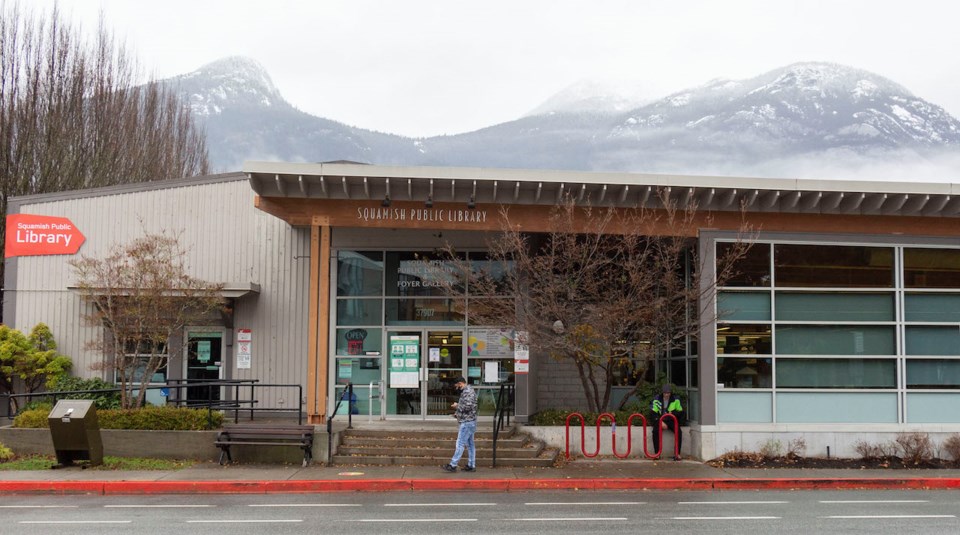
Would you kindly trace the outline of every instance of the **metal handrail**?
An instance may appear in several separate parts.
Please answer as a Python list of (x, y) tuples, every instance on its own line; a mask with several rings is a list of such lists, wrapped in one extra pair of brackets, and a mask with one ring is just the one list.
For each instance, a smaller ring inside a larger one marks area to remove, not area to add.
[(494, 419), (492, 447), (492, 467), (496, 468), (497, 450), (497, 444), (500, 429), (503, 427), (504, 419), (506, 419), (506, 425), (510, 426), (510, 413), (512, 409), (514, 398), (514, 385), (503, 383), (500, 387), (498, 394)]
[[(168, 403), (178, 407), (206, 408), (211, 415), (214, 410), (234, 410), (234, 421), (238, 423), (240, 407), (249, 404), (250, 417), (252, 421), (255, 412), (298, 412), (298, 425), (304, 422), (303, 408), (300, 401), (303, 397), (303, 386), (298, 384), (268, 384), (260, 383), (255, 380), (218, 380), (208, 381), (186, 380), (176, 379), (165, 384), (143, 385), (137, 385), (136, 390), (176, 389), (178, 394), (175, 399), (170, 400), (168, 395)], [(237, 387), (237, 397), (239, 397), (239, 386), (251, 386), (251, 399), (217, 400), (212, 399), (213, 393), (213, 388), (208, 389), (208, 399), (193, 405), (187, 403), (202, 400), (190, 400), (179, 395), (181, 389), (195, 387), (227, 387), (232, 386)], [(273, 407), (256, 407), (259, 402), (253, 395), (256, 389), (266, 388), (297, 388), (297, 408)], [(120, 387), (108, 389), (39, 392), (20, 394), (14, 394), (7, 396), (7, 408), (9, 414), (13, 399), (26, 398), (30, 401), (34, 398), (51, 398), (55, 404), (59, 399), (71, 396), (80, 395), (113, 393), (123, 391)], [(8, 418), (12, 419), (15, 415), (10, 414)]]
[(343, 392), (337, 401), (332, 414), (327, 418), (326, 427), (328, 440), (327, 455), (327, 465), (332, 464), (332, 439), (333, 435), (332, 428), (332, 424), (335, 417), (338, 414), (341, 404), (346, 396), (348, 403), (348, 429), (352, 429), (352, 417), (354, 400), (353, 393), (353, 382), (347, 384)]

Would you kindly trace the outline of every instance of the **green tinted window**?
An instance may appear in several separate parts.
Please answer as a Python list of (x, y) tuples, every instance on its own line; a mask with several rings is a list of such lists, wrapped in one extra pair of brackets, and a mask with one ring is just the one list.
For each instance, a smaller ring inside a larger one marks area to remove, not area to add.
[(917, 322), (960, 322), (960, 295), (954, 294), (906, 294), (904, 304), (906, 321)]
[(895, 321), (894, 305), (894, 295), (890, 293), (877, 294), (871, 293), (803, 293), (777, 292), (775, 297), (776, 311), (776, 320), (782, 321)]
[(930, 359), (908, 359), (906, 363), (907, 379), (907, 388), (914, 389), (960, 389), (960, 360)]
[(810, 325), (777, 325), (776, 330), (776, 353), (783, 355), (895, 355), (895, 335), (893, 326)]
[(776, 374), (777, 388), (896, 388), (896, 367), (894, 359), (781, 359), (777, 360)]
[(717, 298), (718, 320), (724, 321), (728, 320), (735, 321), (767, 321), (771, 319), (770, 306), (770, 292), (720, 292)]
[(956, 326), (907, 326), (905, 330), (906, 355), (960, 355), (960, 329)]

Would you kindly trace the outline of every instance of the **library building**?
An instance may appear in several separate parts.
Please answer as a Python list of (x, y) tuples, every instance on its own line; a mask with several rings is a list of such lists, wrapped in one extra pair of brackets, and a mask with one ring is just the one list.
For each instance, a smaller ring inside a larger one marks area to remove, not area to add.
[[(464, 376), (479, 393), (480, 418), (492, 416), (501, 384), (515, 385), (514, 417), (521, 425), (540, 409), (586, 409), (576, 367), (518, 343), (512, 326), (481, 324), (470, 312), (510, 299), (464, 286), (455, 300), (445, 285), (458, 269), (437, 252), (451, 244), (471, 265), (497, 272), (485, 248), (501, 229), (503, 206), (523, 232), (544, 232), (551, 211), (566, 198), (591, 206), (659, 209), (664, 188), (681, 206), (690, 202), (711, 218), (688, 236), (703, 264), (702, 284), (711, 285), (716, 259), (736, 243), (743, 216), (754, 230), (748, 252), (737, 264), (734, 275), (704, 295), (700, 309), (710, 311), (683, 350), (657, 356), (657, 366), (687, 403), (684, 449), (705, 460), (735, 449), (754, 450), (765, 441), (804, 438), (809, 455), (855, 456), (855, 442), (884, 442), (904, 431), (923, 431), (936, 440), (960, 431), (960, 184), (877, 181), (844, 181), (477, 168), (376, 166), (349, 162), (313, 163), (249, 162), (237, 173), (11, 198), (7, 213), (4, 323), (26, 333), (40, 321), (50, 326), (61, 352), (73, 359), (75, 375), (113, 380), (98, 363), (105, 359), (89, 342), (105, 335), (103, 328), (84, 322), (87, 304), (78, 293), (70, 259), (105, 256), (115, 246), (150, 233), (175, 233), (184, 247), (191, 276), (221, 285), (225, 311), (201, 325), (193, 325), (167, 344), (167, 363), (150, 381), (229, 379), (301, 385), (302, 394), (278, 391), (260, 402), (267, 406), (302, 408), (312, 424), (326, 421), (348, 383), (353, 385), (357, 415), (376, 419), (447, 420), (456, 377)], [(614, 386), (614, 399), (622, 398), (633, 385)]]

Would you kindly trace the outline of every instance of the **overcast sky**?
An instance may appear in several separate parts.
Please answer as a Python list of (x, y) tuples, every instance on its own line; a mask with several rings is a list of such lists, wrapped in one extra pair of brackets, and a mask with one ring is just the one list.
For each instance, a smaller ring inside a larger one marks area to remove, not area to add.
[[(261, 62), (286, 100), (306, 112), (360, 127), (411, 136), (425, 136), (469, 131), (520, 117), (566, 87), (583, 80), (628, 81), (640, 94), (658, 96), (718, 78), (745, 79), (797, 61), (829, 61), (865, 69), (890, 78), (960, 118), (960, 3), (943, 0), (828, 0), (686, 0), (681, 2), (636, 0), (487, 0), (470, 2), (454, 0), (255, 0), (61, 0), (63, 12), (86, 27), (94, 27), (102, 7), (107, 24), (130, 45), (139, 61), (159, 78), (186, 73), (225, 56), (244, 55)], [(53, 4), (53, 0), (33, 0), (30, 5)]]

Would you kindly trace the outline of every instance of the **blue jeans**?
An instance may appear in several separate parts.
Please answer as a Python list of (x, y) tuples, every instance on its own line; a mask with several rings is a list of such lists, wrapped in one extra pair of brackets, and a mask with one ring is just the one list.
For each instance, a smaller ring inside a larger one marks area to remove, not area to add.
[(477, 422), (475, 420), (460, 423), (455, 452), (450, 462), (450, 466), (457, 466), (462, 456), (465, 446), (468, 450), (468, 467), (476, 467), (476, 451), (474, 437), (476, 430)]

